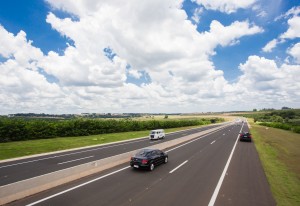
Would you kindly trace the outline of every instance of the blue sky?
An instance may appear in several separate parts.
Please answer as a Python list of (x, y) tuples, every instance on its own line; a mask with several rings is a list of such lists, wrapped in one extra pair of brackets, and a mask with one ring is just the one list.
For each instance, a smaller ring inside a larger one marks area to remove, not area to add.
[[(273, 107), (278, 108), (284, 106), (299, 107), (298, 81), (294, 78), (299, 72), (299, 25), (297, 21), (300, 15), (300, 2), (295, 0), (251, 0), (240, 3), (228, 0), (222, 2), (203, 0), (150, 1), (140, 2), (136, 0), (130, 0), (122, 6), (118, 0), (108, 1), (84, 1), (36, 0), (24, 1), (12, 0), (0, 2), (0, 26), (3, 44), (0, 48), (0, 65), (2, 69), (0, 87), (0, 100), (7, 100), (1, 105), (0, 114), (23, 112), (63, 113), (102, 112), (194, 112), (248, 110)], [(257, 102), (249, 103), (243, 100), (243, 96), (255, 98)], [(241, 105), (235, 102), (245, 102)]]

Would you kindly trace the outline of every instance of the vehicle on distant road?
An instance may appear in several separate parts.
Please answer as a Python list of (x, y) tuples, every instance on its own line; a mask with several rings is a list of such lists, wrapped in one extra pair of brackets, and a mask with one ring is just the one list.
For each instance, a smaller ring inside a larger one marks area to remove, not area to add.
[(167, 163), (168, 161), (168, 154), (158, 149), (146, 148), (147, 149), (142, 149), (137, 152), (130, 160), (130, 166), (134, 168), (142, 168), (149, 169), (150, 171), (154, 170), (155, 167), (163, 163)]
[(155, 130), (151, 130), (150, 135), (149, 133), (149, 138), (150, 140), (159, 139), (163, 139), (165, 137), (165, 133), (163, 129), (157, 129)]
[(252, 140), (252, 135), (248, 132), (241, 132), (239, 135), (240, 142), (241, 141), (247, 141), (251, 142)]

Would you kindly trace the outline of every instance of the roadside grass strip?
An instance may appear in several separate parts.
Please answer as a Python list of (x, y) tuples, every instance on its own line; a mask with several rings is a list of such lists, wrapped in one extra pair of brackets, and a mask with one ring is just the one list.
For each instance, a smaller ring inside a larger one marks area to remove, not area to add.
[(300, 138), (300, 134), (294, 133), (288, 131), (256, 125), (252, 121), (251, 126), (251, 131), (253, 135), (255, 145), (257, 150), (269, 183), (271, 188), (272, 193), (276, 201), (277, 205), (282, 206), (289, 206), (300, 205)]

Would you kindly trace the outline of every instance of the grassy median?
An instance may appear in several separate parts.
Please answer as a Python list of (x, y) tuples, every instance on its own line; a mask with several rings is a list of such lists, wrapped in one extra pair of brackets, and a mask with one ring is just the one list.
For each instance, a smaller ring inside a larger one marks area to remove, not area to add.
[(261, 160), (262, 164), (270, 185), (272, 193), (276, 201), (278, 206), (293, 206), (300, 205), (300, 134), (295, 133), (279, 129), (271, 128), (266, 127), (257, 125), (252, 122), (251, 125), (252, 126), (251, 131), (253, 135), (254, 141)]
[[(137, 131), (133, 132), (115, 133), (97, 135), (74, 137), (67, 137), (63, 138), (63, 137), (47, 139), (32, 140), (3, 143), (0, 143), (0, 160), (2, 160), (30, 155), (40, 154), (43, 153), (52, 152), (69, 149), (77, 148), (102, 144), (137, 138), (147, 136), (149, 135), (149, 131)], [(191, 126), (189, 127), (184, 127), (168, 129), (164, 129), (166, 133), (182, 130), (200, 127), (202, 126)]]

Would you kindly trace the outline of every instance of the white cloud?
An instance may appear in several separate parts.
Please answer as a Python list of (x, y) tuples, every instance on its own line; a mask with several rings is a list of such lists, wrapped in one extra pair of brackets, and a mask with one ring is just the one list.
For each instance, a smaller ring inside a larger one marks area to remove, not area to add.
[(300, 16), (296, 16), (292, 17), (292, 18), (288, 20), (288, 23), (289, 27), (287, 31), (280, 36), (280, 38), (284, 38), (291, 39), (295, 38), (300, 37)]
[(247, 99), (255, 101), (257, 105), (267, 105), (265, 104), (273, 105), (272, 108), (276, 105), (293, 104), (297, 107), (296, 105), (300, 103), (300, 82), (296, 80), (300, 73), (300, 65), (292, 65), (284, 64), (278, 67), (274, 60), (270, 60), (262, 57), (254, 56), (250, 56), (244, 64), (240, 64), (240, 68), (243, 73), (237, 85), (240, 88), (244, 88), (244, 95), (249, 97)]
[(288, 54), (289, 54), (294, 58), (296, 63), (300, 64), (300, 43), (298, 43), (294, 45), (288, 50)]
[[(211, 22), (209, 31), (199, 33), (191, 21), (187, 20), (187, 15), (181, 8), (182, 1), (165, 0), (142, 1), (134, 0), (129, 1), (113, 0), (98, 1), (94, 0), (77, 1), (65, 0), (48, 0), (49, 4), (54, 8), (68, 12), (77, 17), (61, 19), (51, 12), (47, 15), (46, 22), (62, 35), (73, 40), (74, 44), (67, 47), (62, 55), (52, 51), (43, 55), (39, 48), (33, 47), (26, 37), (26, 33), (22, 31), (15, 36), (0, 26), (0, 34), (6, 38), (0, 40), (0, 53), (6, 60), (0, 64), (0, 97), (1, 113), (14, 113), (12, 108), (18, 108), (18, 111), (35, 111), (64, 113), (89, 112), (194, 112), (206, 110), (211, 111), (237, 110), (250, 106), (246, 104), (239, 104), (247, 95), (264, 102), (263, 94), (267, 94), (272, 102), (270, 93), (272, 89), (287, 98), (295, 99), (299, 98), (298, 88), (293, 75), (297, 73), (300, 68), (284, 65), (278, 68), (272, 60), (268, 60), (258, 57), (249, 57), (248, 61), (241, 65), (242, 75), (239, 82), (230, 85), (225, 79), (222, 71), (216, 69), (211, 59), (218, 46), (226, 47), (234, 45), (242, 41), (242, 37), (262, 33), (263, 29), (247, 21), (235, 21), (228, 25), (223, 25), (215, 20)], [(148, 74), (152, 81), (139, 86), (126, 81), (128, 75), (137, 79), (141, 78), (143, 74)], [(229, 6), (224, 7), (224, 11), (228, 12), (240, 8), (247, 8), (246, 4), (234, 3), (226, 1)], [(43, 74), (40, 70), (56, 78), (58, 82), (52, 83), (47, 82), (47, 75)], [(278, 86), (277, 81), (288, 85), (292, 85), (293, 91)], [(105, 51), (108, 47), (115, 55), (108, 57)]]
[(273, 39), (273, 40), (269, 42), (265, 45), (266, 46), (262, 48), (262, 51), (267, 52), (272, 52), (272, 50), (276, 47), (278, 43), (277, 39)]
[(294, 39), (300, 37), (300, 16), (296, 16), (300, 14), (300, 7), (294, 7), (288, 11), (283, 15), (280, 16), (275, 19), (277, 21), (280, 19), (284, 19), (289, 18), (287, 24), (288, 22), (288, 27), (287, 31), (279, 35), (277, 39), (274, 39), (266, 44), (262, 49), (263, 52), (272, 52), (273, 49), (279, 44), (286, 42), (286, 39)]
[(200, 16), (203, 12), (203, 7), (198, 7), (200, 8), (196, 8), (194, 11), (193, 15), (191, 19), (197, 24), (199, 24), (200, 20)]
[(26, 33), (23, 31), (21, 31), (15, 36), (11, 33), (5, 30), (5, 28), (0, 25), (0, 55), (5, 58), (7, 59), (9, 58), (13, 58), (20, 63), (24, 67), (31, 68), (34, 63), (34, 62), (31, 61), (40, 60), (43, 55), (43, 54), (40, 49), (34, 48), (36, 47), (31, 46), (32, 42), (31, 41), (27, 41), (26, 37)]
[(241, 0), (192, 0), (195, 2), (199, 5), (203, 5), (206, 9), (217, 10), (224, 12), (229, 14), (235, 12), (239, 9), (245, 9), (250, 7), (257, 1), (255, 0), (249, 0), (245, 1)]

